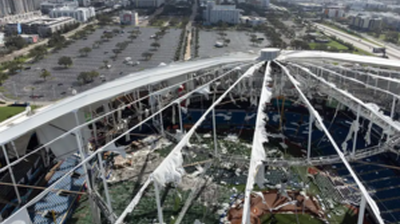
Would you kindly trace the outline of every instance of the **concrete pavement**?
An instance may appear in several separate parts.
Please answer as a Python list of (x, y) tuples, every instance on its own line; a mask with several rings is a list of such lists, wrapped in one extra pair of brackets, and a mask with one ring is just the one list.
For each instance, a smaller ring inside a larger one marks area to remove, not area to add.
[[(315, 23), (314, 25), (319, 29), (326, 33), (326, 34), (335, 36), (341, 39), (346, 42), (353, 44), (355, 47), (368, 52), (372, 53), (373, 47), (380, 48), (381, 46), (372, 43), (346, 33), (321, 24)], [(386, 54), (390, 57), (388, 58), (393, 59), (400, 60), (400, 51), (393, 48), (394, 47), (386, 46)], [(382, 54), (377, 54), (378, 57)]]

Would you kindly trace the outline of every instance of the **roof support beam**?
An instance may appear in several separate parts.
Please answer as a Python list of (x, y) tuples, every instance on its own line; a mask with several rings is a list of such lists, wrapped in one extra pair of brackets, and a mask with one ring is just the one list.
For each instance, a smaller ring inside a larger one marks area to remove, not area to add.
[(247, 180), (246, 184), (244, 204), (242, 218), (242, 224), (250, 224), (250, 208), (251, 192), (253, 189), (254, 182), (259, 169), (263, 169), (264, 167), (262, 161), (266, 159), (265, 149), (264, 148), (263, 143), (267, 141), (265, 130), (265, 120), (266, 116), (263, 110), (264, 108), (264, 104), (270, 101), (272, 95), (269, 90), (267, 84), (271, 80), (270, 76), (271, 72), (270, 67), (271, 61), (268, 61), (264, 76), (263, 81), (260, 99), (258, 104), (258, 108), (255, 127), (252, 146), (251, 157)]
[[(55, 142), (58, 140), (63, 138), (72, 133), (74, 133), (84, 127), (88, 125), (93, 124), (98, 121), (100, 121), (104, 118), (118, 111), (125, 109), (125, 108), (135, 104), (135, 103), (140, 102), (150, 97), (150, 95), (146, 95), (148, 96), (141, 97), (141, 98), (124, 105), (124, 106), (117, 108), (107, 113), (102, 114), (102, 115), (75, 127), (67, 132), (54, 139), (53, 140), (46, 143), (40, 147), (23, 156), (9, 164), (13, 166), (30, 156), (34, 154)], [(154, 95), (159, 94), (160, 94), (165, 91), (174, 88), (176, 88), (184, 83), (191, 81), (199, 77), (196, 77), (190, 80), (186, 80), (157, 91), (153, 92)], [(232, 69), (222, 74), (214, 79), (212, 80), (214, 81), (218, 80), (224, 77), (230, 73), (231, 72), (235, 70), (236, 69)], [(5, 171), (7, 170), (7, 166), (0, 169), (0, 173)], [(247, 66), (254, 63), (249, 63), (242, 66)], [(206, 85), (203, 85), (196, 89), (198, 89), (202, 88)], [(208, 73), (205, 75), (209, 75)]]
[[(168, 167), (169, 164), (173, 163), (178, 166), (182, 164), (175, 164), (172, 160), (176, 158), (177, 154), (179, 154), (183, 147), (187, 146), (190, 138), (201, 124), (212, 111), (228, 94), (233, 88), (245, 78), (251, 76), (261, 63), (259, 63), (251, 67), (230, 86), (203, 114), (182, 139), (178, 143), (161, 163), (152, 173), (146, 182), (146, 184), (150, 184), (152, 182), (158, 182), (162, 177), (163, 179), (166, 172), (165, 167)], [(130, 205), (126, 208), (116, 222), (116, 224), (122, 223), (126, 216), (133, 211), (134, 208), (141, 198), (136, 196), (131, 202)], [(189, 96), (198, 90), (204, 88), (202, 87), (210, 85), (217, 80), (213, 80), (194, 90), (177, 99), (174, 103), (179, 104)], [(144, 191), (143, 186), (140, 191)], [(161, 185), (165, 183), (157, 183)]]
[[(308, 67), (310, 67), (317, 68), (323, 71), (327, 71), (329, 75), (334, 75), (340, 77), (341, 79), (345, 79), (359, 84), (363, 85), (367, 88), (372, 89), (374, 89), (374, 91), (378, 91), (392, 96), (397, 98), (400, 99), (400, 96), (388, 90), (387, 90), (377, 87), (377, 83), (380, 78), (388, 78), (370, 74), (366, 76), (369, 77), (371, 77), (376, 80), (374, 81), (376, 82), (375, 86), (372, 86), (367, 83), (364, 82), (357, 79), (351, 78), (347, 76), (336, 72), (329, 69), (324, 68), (320, 66), (313, 65), (308, 63), (302, 63)], [(358, 74), (363, 72), (353, 71), (342, 67), (340, 68), (346, 71), (349, 71), (358, 73)]]
[[(70, 170), (46, 189), (24, 205), (19, 209), (23, 209), (28, 207), (35, 203), (42, 198), (49, 192), (59, 183), (63, 180), (65, 176), (72, 174), (77, 168), (85, 164), (97, 156), (97, 154), (104, 151), (115, 143), (117, 139), (121, 138), (137, 128), (138, 128), (151, 119), (155, 117), (165, 110), (178, 102), (187, 98), (196, 92), (216, 81), (230, 74), (238, 68), (234, 68), (205, 84), (197, 87), (197, 88), (185, 94), (149, 116), (145, 119), (103, 146), (88, 156), (78, 164)], [(131, 202), (124, 212), (117, 221), (117, 223), (121, 223), (127, 214), (131, 212), (138, 202), (145, 188), (152, 182), (148, 179), (139, 192)], [(70, 131), (47, 143), (32, 152), (33, 154), (41, 149), (43, 149), (57, 140), (67, 135), (71, 132), (76, 132), (87, 125), (102, 118), (97, 118), (93, 120), (80, 125), (70, 130)], [(5, 221), (12, 219), (15, 215), (15, 213), (9, 217)], [(9, 167), (13, 164), (10, 165), (1, 169), (0, 172)], [(254, 62), (245, 65), (255, 64)], [(18, 162), (15, 160), (14, 165)], [(106, 116), (112, 112), (105, 114)], [(20, 160), (24, 158), (26, 157), (21, 157)]]
[[(345, 166), (358, 186), (362, 194), (365, 198), (369, 205), (372, 211), (380, 224), (385, 224), (382, 218), (378, 207), (375, 202), (371, 197), (365, 187), (360, 180), (345, 157), (345, 156), (338, 146), (333, 138), (324, 124), (322, 119), (317, 111), (313, 107), (309, 101), (301, 90), (297, 84), (297, 82), (290, 73), (288, 69), (284, 66), (277, 62), (285, 72), (285, 73), (298, 92), (300, 96), (303, 101), (307, 106), (311, 113), (313, 113), (317, 121), (323, 130), (342, 161)], [(315, 77), (310, 71), (301, 66), (297, 66), (311, 75)], [(360, 105), (363, 102), (359, 102)]]
[(330, 88), (321, 88), (321, 91), (323, 91), (327, 94), (334, 97), (337, 100), (349, 108), (353, 110), (359, 105), (362, 107), (360, 111), (363, 117), (367, 118), (370, 120), (374, 120), (374, 123), (379, 126), (385, 130), (389, 127), (392, 127), (392, 131), (400, 132), (400, 125), (395, 124), (391, 118), (382, 114), (379, 112), (371, 109), (370, 107), (366, 106), (364, 102), (345, 91), (338, 88), (331, 83), (327, 81), (323, 78), (319, 77), (306, 68), (297, 64), (289, 63), (291, 66), (300, 68), (306, 74), (320, 82), (323, 86), (327, 86)]

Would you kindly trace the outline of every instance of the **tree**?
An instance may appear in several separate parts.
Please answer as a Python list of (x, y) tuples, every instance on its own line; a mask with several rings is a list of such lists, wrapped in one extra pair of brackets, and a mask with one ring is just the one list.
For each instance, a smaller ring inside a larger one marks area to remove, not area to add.
[(254, 47), (255, 43), (259, 40), (257, 40), (257, 36), (254, 34), (253, 33), (250, 37), (250, 41), (251, 41)]
[(22, 69), (22, 65), (19, 62), (15, 61), (10, 61), (7, 66), (7, 70), (8, 69), (10, 74), (15, 74), (17, 71)]
[(2, 72), (0, 72), (0, 84), (1, 86), (4, 82), (5, 81), (8, 79), (8, 75)]
[(89, 77), (89, 73), (87, 72), (82, 72), (78, 75), (77, 80), (79, 81), (83, 83), (83, 84), (88, 83), (90, 79)]
[(47, 53), (47, 48), (43, 45), (39, 46), (38, 46), (34, 48), (29, 51), (29, 55), (28, 56), (32, 58), (36, 61), (43, 59), (44, 55), (48, 54)]
[(153, 42), (151, 45), (151, 47), (155, 48), (159, 48), (160, 46), (161, 45), (157, 42)]
[(399, 37), (399, 33), (395, 31), (391, 31), (387, 33), (385, 37), (385, 40), (389, 42), (391, 42), (397, 44), (398, 42)]
[(66, 68), (72, 65), (73, 63), (72, 59), (70, 58), (72, 57), (62, 56), (64, 57), (60, 57), (58, 61), (59, 66), (60, 65), (64, 65), (65, 67)]
[(5, 39), (5, 46), (8, 48), (12, 49), (16, 49), (18, 50), (24, 48), (27, 44), (25, 40), (20, 36), (11, 36), (6, 38)]
[(226, 47), (230, 42), (230, 39), (224, 39), (224, 43)]
[(93, 79), (99, 76), (99, 73), (97, 71), (93, 70), (89, 72), (89, 76), (92, 81), (93, 81)]
[(132, 34), (128, 37), (131, 41), (131, 43), (133, 43), (133, 39), (134, 41), (137, 37), (137, 35), (136, 34)]
[(85, 57), (93, 50), (89, 47), (85, 47), (81, 49), (80, 48), (79, 52), (81, 55), (81, 56)]
[(48, 42), (48, 46), (50, 47), (54, 47), (58, 46), (62, 48), (64, 45), (66, 41), (66, 38), (65, 37), (57, 33), (52, 35)]
[(97, 71), (93, 70), (92, 71), (86, 72), (82, 72), (78, 75), (77, 80), (83, 83), (88, 83), (93, 81), (93, 79), (99, 76), (99, 73)]
[(47, 70), (45, 69), (41, 72), (40, 77), (41, 78), (45, 79), (43, 80), (46, 81), (47, 77), (50, 77), (51, 75), (51, 73)]
[(143, 54), (142, 52), (142, 57), (143, 57), (147, 60), (148, 60), (152, 57), (153, 53), (149, 52), (144, 52)]
[(113, 34), (111, 33), (107, 33), (103, 34), (104, 38), (108, 40), (112, 38), (113, 36)]
[(98, 15), (97, 16), (97, 20), (99, 21), (99, 25), (103, 26), (108, 24), (112, 23), (112, 18), (109, 16), (104, 14), (100, 14)]
[(103, 60), (104, 66), (105, 67), (107, 67), (108, 64), (108, 60)]

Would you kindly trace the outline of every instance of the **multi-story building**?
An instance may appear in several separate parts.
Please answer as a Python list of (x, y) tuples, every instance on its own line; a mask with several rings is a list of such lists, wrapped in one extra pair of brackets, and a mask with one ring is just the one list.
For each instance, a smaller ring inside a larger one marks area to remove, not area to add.
[(95, 11), (94, 7), (89, 7), (85, 8), (79, 7), (71, 7), (65, 6), (67, 7), (56, 8), (52, 9), (49, 14), (50, 18), (67, 17), (71, 17), (81, 22), (87, 22), (90, 18), (95, 17)]
[(166, 0), (132, 0), (131, 6), (132, 5), (138, 8), (150, 8), (159, 7), (166, 2), (164, 1)]
[(240, 22), (243, 24), (251, 26), (255, 26), (263, 24), (266, 22), (266, 18), (260, 17), (241, 16), (240, 18)]
[(51, 12), (50, 11), (56, 8), (66, 7), (70, 7), (74, 8), (79, 7), (79, 5), (78, 1), (64, 0), (47, 0), (49, 1), (43, 2), (40, 5), (40, 9), (43, 14), (47, 14)]
[(9, 15), (20, 14), (29, 12), (34, 11), (39, 9), (40, 1), (41, 0), (0, 0), (0, 17), (8, 16)]
[(91, 5), (91, 1), (89, 0), (78, 0), (79, 6), (82, 7), (87, 7)]
[(4, 25), (10, 23), (16, 23), (19, 21), (23, 21), (32, 19), (37, 18), (42, 16), (40, 15), (42, 15), (40, 11), (31, 11), (33, 12), (23, 13), (22, 14), (3, 16), (5, 17), (0, 18), (0, 25)]
[(123, 25), (138, 25), (139, 21), (138, 20), (138, 13), (134, 11), (126, 11), (124, 10), (120, 12), (120, 23)]
[(330, 6), (325, 8), (323, 14), (328, 18), (343, 18), (345, 15), (345, 8), (342, 6)]
[(45, 17), (36, 18), (24, 21), (20, 21), (17, 23), (8, 23), (5, 27), (5, 32), (8, 34), (17, 33), (18, 29), (18, 23), (21, 27), (22, 33), (27, 34), (37, 34), (41, 37), (47, 37), (54, 33), (63, 29), (67, 26), (75, 24), (77, 22), (74, 18), (68, 17), (51, 18)]
[(270, 2), (270, 0), (261, 0), (261, 5), (264, 9), (269, 8)]
[(207, 2), (207, 7), (205, 11), (204, 9), (203, 16), (204, 19), (206, 24), (215, 24), (220, 22), (224, 22), (230, 24), (238, 24), (240, 20), (240, 11), (238, 8), (237, 10), (235, 5), (215, 5), (215, 2), (211, 1)]
[(350, 4), (350, 8), (353, 10), (361, 11), (365, 9), (386, 9), (387, 7), (387, 5), (381, 2), (369, 0), (367, 1), (352, 1)]
[(351, 17), (351, 22), (350, 24), (353, 28), (361, 30), (371, 31), (376, 29), (380, 27), (382, 23), (382, 18), (379, 17), (374, 15), (362, 14), (358, 14), (358, 15)]

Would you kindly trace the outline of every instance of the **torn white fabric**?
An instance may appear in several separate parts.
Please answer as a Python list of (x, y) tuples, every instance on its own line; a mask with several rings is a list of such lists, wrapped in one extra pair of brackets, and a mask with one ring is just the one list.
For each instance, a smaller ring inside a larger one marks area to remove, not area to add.
[(342, 144), (342, 148), (343, 152), (347, 152), (347, 148), (348, 146), (347, 142), (353, 138), (355, 132), (358, 132), (359, 128), (359, 124), (358, 124), (357, 120), (353, 120), (353, 121), (349, 129), (349, 131), (343, 143)]
[(365, 139), (366, 143), (366, 147), (367, 146), (371, 144), (371, 132), (373, 124), (373, 122), (371, 121), (369, 121), (369, 126), (368, 124), (367, 132), (364, 139)]
[[(271, 71), (270, 64), (272, 62), (268, 62), (264, 77), (259, 105), (257, 115), (254, 134), (251, 155), (251, 157), (248, 175), (245, 192), (245, 199), (244, 203), (242, 220), (242, 224), (250, 223), (250, 193), (252, 190), (255, 182), (255, 178), (257, 178), (257, 185), (263, 185), (264, 177), (260, 177), (265, 172), (261, 172), (264, 170), (263, 161), (266, 157), (266, 155), (264, 147), (264, 143), (268, 141), (267, 133), (265, 129), (265, 122), (267, 118), (267, 114), (263, 112), (265, 103), (270, 102), (272, 95), (271, 89), (268, 87), (268, 83), (271, 79), (270, 78)], [(261, 171), (260, 175), (256, 176), (260, 170)]]
[[(233, 84), (212, 104), (199, 119), (193, 126), (189, 131), (179, 142), (175, 147), (156, 169), (153, 171), (152, 176), (157, 183), (162, 186), (165, 186), (166, 183), (173, 183), (177, 184), (181, 182), (182, 176), (184, 174), (184, 170), (182, 166), (183, 161), (182, 154), (182, 149), (189, 144), (190, 137), (194, 134), (196, 130), (211, 112), (228, 94), (239, 82), (247, 76), (243, 75)], [(253, 65), (251, 68), (262, 65), (260, 64)]]
[(126, 158), (125, 146), (122, 146), (116, 147), (115, 142), (111, 144), (104, 148), (104, 151), (110, 151), (115, 152), (119, 154), (124, 158)]
[(262, 203), (266, 205), (267, 205), (266, 200), (265, 202), (265, 198), (262, 192), (257, 191), (253, 191), (252, 193), (258, 196), (262, 199)]
[(237, 106), (236, 101), (233, 96), (232, 93), (229, 93), (229, 97), (231, 102), (235, 105)]
[(176, 110), (175, 106), (172, 106), (172, 123), (173, 125), (176, 124)]
[(151, 175), (154, 181), (161, 186), (165, 187), (167, 182), (168, 183), (180, 183), (182, 178), (182, 177), (185, 173), (184, 169), (182, 165), (183, 163), (183, 159), (182, 155), (181, 150), (177, 150), (171, 152), (167, 159), (164, 160)]
[(210, 85), (207, 85), (202, 88), (196, 91), (196, 93), (198, 93), (202, 95), (208, 100), (209, 100), (209, 94), (211, 93), (210, 89)]

